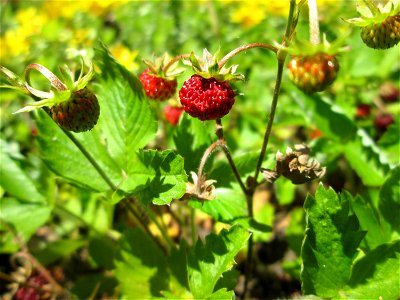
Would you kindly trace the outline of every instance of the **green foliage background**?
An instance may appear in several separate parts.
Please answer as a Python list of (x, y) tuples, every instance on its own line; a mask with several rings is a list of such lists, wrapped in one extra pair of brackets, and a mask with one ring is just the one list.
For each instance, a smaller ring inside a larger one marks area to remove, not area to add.
[[(398, 87), (400, 71), (399, 46), (383, 51), (369, 49), (361, 41), (358, 31), (342, 20), (356, 16), (355, 4), (344, 1), (320, 1), (321, 29), (330, 41), (343, 36), (349, 50), (339, 55), (340, 66), (339, 77), (327, 91), (310, 96), (299, 91), (291, 82), (285, 69), (275, 123), (263, 167), (272, 168), (276, 152), (298, 143), (307, 143), (327, 172), (321, 183), (293, 186), (287, 179), (281, 179), (272, 186), (262, 185), (272, 195), (256, 203), (255, 219), (247, 217), (246, 201), (224, 157), (216, 154), (206, 165), (207, 178), (216, 180), (215, 200), (204, 203), (176, 200), (183, 196), (192, 171), (196, 172), (204, 150), (216, 139), (212, 122), (200, 122), (184, 114), (176, 128), (168, 124), (161, 112), (166, 103), (153, 103), (145, 97), (137, 77), (145, 67), (140, 61), (168, 52), (172, 55), (193, 52), (200, 55), (204, 48), (224, 54), (241, 45), (254, 42), (279, 43), (284, 32), (288, 5), (262, 1), (169, 1), (87, 2), (83, 3), (49, 1), (1, 3), (0, 56), (1, 65), (22, 76), (26, 65), (33, 62), (40, 63), (55, 72), (60, 64), (79, 65), (79, 56), (93, 60), (96, 66), (96, 76), (90, 86), (96, 92), (102, 109), (99, 122), (92, 131), (73, 135), (91, 154), (119, 191), (111, 188), (73, 143), (43, 111), (12, 115), (31, 99), (12, 90), (0, 89), (1, 165), (1, 237), (0, 252), (5, 255), (15, 254), (22, 249), (14, 236), (19, 235), (39, 262), (50, 268), (58, 265), (64, 267), (72, 295), (77, 298), (86, 298), (95, 293), (129, 299), (163, 297), (167, 298), (232, 299), (238, 276), (235, 259), (240, 267), (250, 233), (258, 245), (271, 243), (276, 237), (282, 237), (294, 259), (282, 258), (279, 263), (287, 276), (301, 283), (301, 293), (323, 298), (364, 299), (397, 299), (400, 295), (398, 283), (399, 271), (400, 198), (399, 193), (399, 101), (384, 104), (379, 97), (379, 87), (391, 81)], [(230, 114), (222, 119), (228, 145), (243, 180), (254, 173), (271, 104), (277, 65), (275, 54), (259, 49), (252, 49), (238, 55), (229, 63), (238, 65), (247, 80), (233, 84), (239, 96)], [(148, 214), (153, 225), (163, 216), (167, 203), (180, 221), (180, 242), (164, 236), (166, 242), (174, 244), (167, 256), (133, 220), (122, 200), (135, 197), (138, 206)], [(190, 235), (195, 223), (194, 212), (214, 221), (204, 240)], [(395, 121), (383, 134), (374, 125), (374, 118), (383, 113), (393, 114)], [(297, 31), (298, 38), (308, 39), (308, 20), (306, 10), (301, 13)], [(357, 105), (369, 104), (373, 112), (366, 118), (356, 118)], [(80, 253), (87, 253), (81, 270), (70, 261)], [(188, 67), (178, 79), (178, 87), (193, 73)], [(284, 232), (278, 229), (281, 212), (288, 218)], [(46, 84), (39, 75), (34, 78), (37, 85), (46, 88)], [(53, 238), (40, 236), (39, 230), (46, 228)]]

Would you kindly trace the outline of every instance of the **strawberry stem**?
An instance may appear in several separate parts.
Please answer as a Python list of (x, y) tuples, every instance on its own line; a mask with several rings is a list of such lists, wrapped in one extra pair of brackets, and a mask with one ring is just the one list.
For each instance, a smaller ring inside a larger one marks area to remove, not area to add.
[[(58, 91), (62, 91), (67, 90), (67, 88), (55, 74), (42, 65), (34, 63), (32, 63), (27, 66), (25, 70), (25, 79), (27, 83), (27, 85), (30, 85), (30, 71), (35, 70), (39, 71), (42, 75), (48, 79), (52, 86), (58, 90)], [(31, 87), (31, 89), (40, 92), (42, 91), (35, 90), (35, 89)]]
[(270, 50), (276, 53), (278, 49), (275, 47), (271, 45), (263, 43), (253, 43), (245, 45), (244, 45), (237, 48), (231, 51), (227, 54), (219, 61), (218, 66), (220, 69), (226, 64), (228, 60), (232, 58), (239, 53), (245, 51), (249, 49), (256, 48), (261, 48)]
[(126, 207), (132, 214), (139, 223), (143, 229), (154, 242), (158, 245), (162, 252), (166, 255), (168, 252), (164, 245), (163, 245), (157, 237), (153, 234), (149, 228), (148, 223), (148, 219), (145, 217), (150, 216), (143, 211), (141, 211), (142, 206), (141, 208), (138, 202), (136, 199), (132, 197), (128, 197), (130, 198), (125, 198), (126, 202), (120, 202), (123, 203)]
[(208, 159), (212, 153), (214, 151), (219, 147), (222, 145), (223, 141), (219, 140), (217, 140), (217, 141), (210, 145), (205, 151), (200, 162), (199, 168), (197, 176), (196, 193), (200, 195), (202, 191), (201, 191), (203, 180), (203, 173), (205, 165)]
[[(274, 90), (269, 116), (266, 129), (263, 140), (263, 143), (260, 154), (252, 181), (249, 181), (248, 193), (246, 198), (247, 200), (247, 204), (248, 214), (251, 219), (254, 215), (253, 208), (253, 197), (257, 184), (257, 178), (261, 168), (261, 166), (265, 156), (270, 134), (271, 134), (275, 113), (277, 107), (284, 66), (287, 53), (285, 50), (280, 50), (275, 52), (277, 53), (278, 66)], [(296, 5), (296, 0), (290, 0), (290, 6), (287, 24), (285, 34), (283, 38), (282, 45), (286, 47), (294, 33), (297, 24), (298, 12), (295, 15)], [(245, 278), (243, 294), (241, 296), (242, 300), (246, 298), (247, 291), (250, 279), (252, 275), (253, 238), (251, 234), (248, 241), (248, 245), (246, 263)]]
[(165, 74), (172, 65), (176, 62), (182, 60), (180, 59), (190, 58), (191, 54), (182, 54), (174, 57), (163, 67), (162, 72)]
[(82, 153), (86, 158), (92, 165), (107, 184), (111, 189), (112, 191), (116, 191), (118, 189), (114, 184), (108, 177), (107, 175), (104, 171), (96, 161), (84, 147), (75, 137), (72, 133), (62, 128), (61, 128), (63, 131), (68, 137)]
[(310, 40), (313, 45), (317, 45), (320, 44), (320, 33), (318, 15), (318, 11), (317, 4), (316, 0), (308, 0), (309, 12), (309, 22), (310, 36)]
[(227, 145), (224, 136), (223, 128), (220, 117), (216, 120), (216, 134), (221, 143), (222, 150), (223, 150), (236, 179), (245, 195), (248, 195), (248, 192), (241, 178), (238, 170), (234, 162)]

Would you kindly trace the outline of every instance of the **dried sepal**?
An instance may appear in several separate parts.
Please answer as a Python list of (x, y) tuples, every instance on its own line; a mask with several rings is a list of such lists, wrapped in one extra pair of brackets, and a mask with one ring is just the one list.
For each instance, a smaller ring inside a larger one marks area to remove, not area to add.
[(326, 171), (326, 167), (321, 167), (319, 162), (309, 157), (310, 150), (305, 144), (299, 144), (294, 146), (294, 150), (289, 147), (286, 150), (286, 155), (278, 151), (276, 155), (276, 170), (262, 169), (262, 173), (265, 179), (271, 183), (278, 179), (281, 175), (291, 180), (293, 184), (301, 184), (323, 177)]
[(215, 189), (214, 183), (216, 183), (216, 180), (206, 180), (205, 176), (202, 177), (200, 181), (199, 180), (197, 175), (195, 172), (191, 172), (192, 180), (193, 178), (193, 183), (189, 182), (187, 182), (186, 187), (186, 192), (182, 199), (196, 199), (202, 202), (207, 201), (214, 200), (215, 198), (214, 194), (213, 193)]

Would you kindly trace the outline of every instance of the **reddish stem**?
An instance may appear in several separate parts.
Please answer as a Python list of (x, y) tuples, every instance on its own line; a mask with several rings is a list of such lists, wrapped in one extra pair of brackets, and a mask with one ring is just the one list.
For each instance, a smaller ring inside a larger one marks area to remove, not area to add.
[(271, 45), (263, 43), (252, 43), (250, 44), (244, 45), (233, 50), (227, 54), (220, 60), (218, 64), (219, 68), (222, 68), (227, 62), (230, 59), (239, 53), (245, 51), (249, 49), (256, 48), (261, 48), (270, 50), (276, 53), (278, 49), (275, 47)]
[(170, 67), (176, 62), (181, 60), (182, 59), (188, 58), (192, 55), (190, 54), (182, 54), (177, 56), (176, 56), (169, 61), (163, 68), (163, 70), (162, 70), (164, 74), (165, 74)]

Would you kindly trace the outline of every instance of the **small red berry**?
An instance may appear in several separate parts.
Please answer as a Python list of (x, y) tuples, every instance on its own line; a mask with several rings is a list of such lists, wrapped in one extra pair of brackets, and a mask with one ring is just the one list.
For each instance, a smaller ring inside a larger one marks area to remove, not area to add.
[(387, 127), (393, 123), (394, 123), (394, 117), (390, 114), (383, 114), (377, 116), (374, 121), (375, 128), (379, 131), (382, 132), (386, 131)]
[(371, 112), (371, 106), (367, 104), (360, 104), (357, 106), (356, 113), (356, 117), (359, 118), (365, 118), (369, 116)]
[(332, 84), (336, 78), (339, 70), (339, 64), (337, 59), (334, 55), (330, 55), (325, 53), (317, 53), (306, 56), (294, 56), (290, 61), (288, 65), (289, 73), (290, 77), (295, 85), (301, 90), (309, 94), (325, 90), (328, 86)]
[(165, 107), (163, 112), (166, 119), (171, 125), (176, 126), (178, 123), (181, 115), (183, 111), (183, 108), (169, 105), (165, 106)]
[(53, 105), (50, 109), (50, 115), (57, 124), (68, 131), (81, 132), (91, 130), (97, 123), (100, 113), (100, 107), (96, 96), (87, 88), (83, 88), (83, 89), (73, 92), (69, 100)]
[(322, 132), (318, 129), (313, 129), (315, 130), (311, 131), (310, 135), (310, 139), (312, 140), (323, 136)]
[(211, 120), (221, 118), (229, 113), (235, 101), (235, 93), (227, 81), (218, 81), (212, 77), (207, 79), (197, 75), (192, 75), (192, 77), (185, 82), (179, 92), (180, 100), (184, 110), (190, 115), (204, 121), (205, 120)]
[(177, 81), (175, 78), (171, 80), (160, 76), (151, 72), (149, 68), (144, 70), (141, 74), (139, 78), (144, 88), (146, 95), (150, 98), (156, 100), (163, 101), (168, 99), (172, 97), (175, 93), (177, 85)]
[[(40, 300), (41, 296), (39, 292), (35, 289), (31, 287), (22, 287), (17, 290), (17, 291), (14, 296), (14, 300)], [(48, 283), (47, 279), (42, 275), (39, 275), (29, 278), (28, 283), (35, 286), (42, 287)]]

